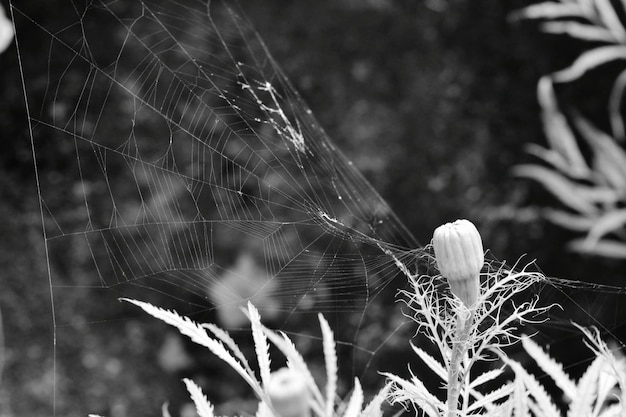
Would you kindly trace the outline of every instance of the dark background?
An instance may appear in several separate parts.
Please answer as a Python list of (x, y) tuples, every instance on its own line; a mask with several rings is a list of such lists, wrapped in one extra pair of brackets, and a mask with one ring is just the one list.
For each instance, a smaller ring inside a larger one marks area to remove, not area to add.
[[(542, 75), (569, 62), (582, 47), (565, 39), (540, 36), (533, 24), (509, 21), (510, 12), (528, 3), (461, 0), (414, 2), (388, 0), (293, 2), (275, 0), (262, 2), (242, 1), (241, 6), (297, 90), (301, 93), (328, 134), (373, 184), (421, 243), (428, 243), (436, 225), (459, 218), (469, 218), (479, 226), (486, 247), (499, 259), (515, 260), (524, 253), (549, 276), (618, 285), (623, 281), (623, 263), (567, 253), (563, 245), (572, 235), (543, 222), (532, 207), (558, 204), (538, 186), (511, 177), (511, 166), (531, 160), (523, 151), (525, 143), (544, 143), (535, 94), (536, 81)], [(0, 56), (0, 131), (4, 148), (0, 155), (0, 301), (4, 330), (4, 369), (0, 391), (0, 416), (51, 415), (52, 387), (55, 375), (50, 293), (21, 81), (14, 44)], [(164, 371), (157, 363), (166, 341), (162, 325), (140, 326), (132, 320), (124, 327), (126, 333), (141, 333), (138, 339), (152, 342), (154, 349), (136, 357), (137, 369), (116, 369), (114, 360), (110, 365), (112, 378), (116, 378), (123, 400), (108, 402), (113, 393), (99, 390), (96, 376), (92, 386), (72, 386), (72, 370), (56, 371), (57, 415), (85, 415), (90, 411), (110, 416), (155, 415), (163, 402), (171, 399), (173, 416), (181, 400), (180, 374)], [(609, 328), (624, 326), (618, 298), (603, 294), (585, 293), (577, 300), (583, 311), (563, 300), (568, 316), (590, 325), (594, 316)], [(193, 376), (209, 384), (208, 395), (217, 403), (232, 401), (220, 411), (231, 415), (241, 411), (239, 397), (250, 393), (234, 379), (211, 382), (211, 372), (222, 372), (224, 365), (208, 365)], [(35, 20), (62, 19), (73, 13), (70, 3), (59, 1), (24, 2), (18, 5), (36, 11)], [(117, 349), (114, 334), (106, 344), (97, 340), (75, 340), (81, 352), (92, 351), (96, 361)], [(555, 330), (543, 339), (553, 344), (555, 350), (580, 343), (580, 336)], [(21, 49), (22, 60), (41, 60), (43, 72), (49, 63), (45, 49)], [(583, 347), (560, 356), (565, 363), (577, 365), (589, 357)], [(39, 157), (41, 176), (48, 167), (44, 156)], [(24, 43), (33, 42), (28, 33), (19, 34)], [(86, 402), (86, 398), (100, 398), (99, 402)]]

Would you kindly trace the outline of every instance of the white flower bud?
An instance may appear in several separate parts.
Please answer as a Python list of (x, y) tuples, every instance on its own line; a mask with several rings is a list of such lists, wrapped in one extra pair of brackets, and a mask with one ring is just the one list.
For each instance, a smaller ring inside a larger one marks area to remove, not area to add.
[(287, 368), (282, 368), (277, 371), (272, 373), (270, 379), (267, 389), (273, 408), (279, 417), (310, 417), (310, 412), (309, 400), (310, 396), (306, 381), (303, 375), (294, 370)]
[(435, 230), (432, 241), (438, 268), (441, 273), (448, 281), (451, 291), (468, 307), (472, 306), (478, 298), (480, 290), (479, 274), (484, 264), (484, 255), (481, 237), (476, 227), (470, 221), (462, 219), (440, 226)]

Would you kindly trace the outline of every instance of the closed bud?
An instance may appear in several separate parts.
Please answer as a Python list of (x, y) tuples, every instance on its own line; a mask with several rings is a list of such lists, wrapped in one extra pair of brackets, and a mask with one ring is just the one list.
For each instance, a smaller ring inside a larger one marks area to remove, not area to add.
[(433, 244), (437, 266), (443, 277), (447, 278), (451, 291), (468, 307), (472, 306), (478, 298), (480, 290), (479, 274), (484, 264), (484, 255), (481, 237), (476, 227), (469, 221), (464, 219), (439, 226), (435, 231), (433, 237)]
[(272, 373), (270, 379), (267, 390), (274, 409), (279, 417), (310, 417), (310, 412), (309, 400), (310, 396), (306, 381), (303, 375), (292, 369), (286, 368), (282, 368), (277, 371)]

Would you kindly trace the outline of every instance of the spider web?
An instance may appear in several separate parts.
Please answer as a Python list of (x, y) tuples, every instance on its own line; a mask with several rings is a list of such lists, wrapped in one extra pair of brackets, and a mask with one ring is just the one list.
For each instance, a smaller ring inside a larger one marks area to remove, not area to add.
[[(361, 376), (404, 322), (386, 316), (380, 300), (392, 300), (399, 286), (400, 265), (417, 272), (419, 259), (429, 256), (375, 190), (332, 143), (279, 68), (250, 24), (231, 8), (198, 0), (170, 1), (145, 0), (140, 2), (107, 1), (73, 5), (75, 14), (50, 20), (13, 7), (21, 50), (30, 41), (48, 43), (48, 66), (42, 69), (41, 62), (22, 62), (48, 263), (55, 336), (55, 413), (69, 415), (73, 407), (62, 399), (77, 387), (88, 387), (84, 399), (96, 412), (103, 397), (126, 392), (115, 384), (121, 368), (129, 372), (134, 357), (120, 347), (118, 362), (98, 363), (98, 350), (112, 349), (101, 341), (126, 336), (132, 348), (134, 329), (125, 324), (137, 311), (116, 301), (120, 296), (132, 297), (181, 312), (199, 321), (216, 322), (231, 329), (245, 328), (245, 317), (238, 309), (251, 299), (269, 326), (311, 338), (301, 330), (319, 311), (329, 316), (339, 342), (351, 355), (352, 372)], [(551, 279), (559, 292), (624, 294), (621, 289)], [(594, 324), (592, 303), (576, 302)], [(615, 309), (615, 317), (605, 331), (624, 321)], [(382, 329), (370, 325), (372, 320), (383, 321), (384, 335), (374, 334)], [(92, 356), (77, 347), (82, 338)], [(68, 365), (81, 354), (79, 367)]]

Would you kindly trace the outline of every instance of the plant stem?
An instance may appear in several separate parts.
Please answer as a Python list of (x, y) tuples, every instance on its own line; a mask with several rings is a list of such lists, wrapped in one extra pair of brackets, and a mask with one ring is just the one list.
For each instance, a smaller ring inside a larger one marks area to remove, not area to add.
[(458, 409), (458, 401), (462, 383), (465, 378), (465, 371), (462, 366), (462, 362), (468, 348), (467, 343), (473, 319), (473, 313), (468, 317), (464, 318), (459, 310), (457, 313), (457, 323), (455, 331), (455, 336), (452, 342), (452, 353), (448, 370), (448, 381), (447, 404), (448, 408), (447, 417), (458, 417), (457, 411)]

